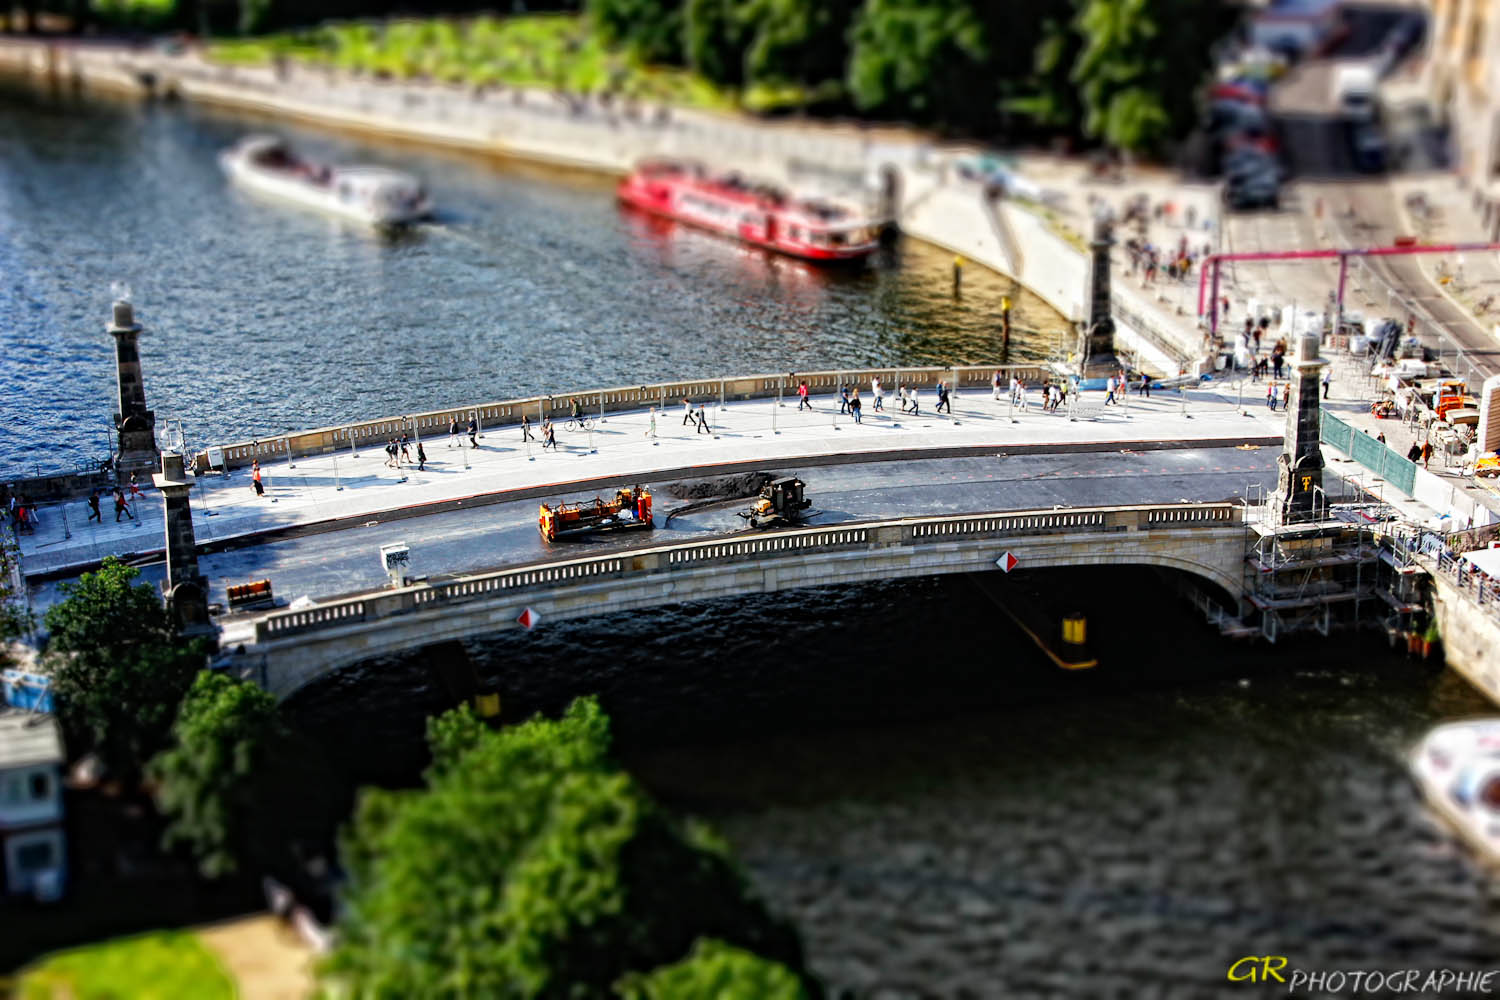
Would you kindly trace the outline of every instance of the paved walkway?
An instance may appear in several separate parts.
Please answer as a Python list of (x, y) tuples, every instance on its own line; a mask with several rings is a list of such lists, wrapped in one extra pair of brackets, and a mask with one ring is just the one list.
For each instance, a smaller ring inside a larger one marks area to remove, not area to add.
[[(1248, 384), (1243, 416), (1233, 382), (1179, 392), (1158, 390), (1148, 401), (1134, 394), (1125, 405), (1105, 406), (1102, 391), (1080, 394), (1084, 418), (1071, 421), (1065, 412), (1043, 413), (1031, 391), (1032, 405), (1022, 411), (972, 389), (956, 398), (954, 418), (933, 414), (934, 397), (924, 392), (919, 418), (874, 409), (866, 386), (863, 423), (839, 415), (831, 397), (816, 397), (815, 410), (798, 412), (794, 396), (777, 409), (771, 400), (734, 403), (705, 410), (717, 434), (697, 433), (682, 423), (681, 408), (658, 415), (654, 441), (647, 411), (611, 415), (593, 433), (557, 431), (557, 453), (522, 444), (518, 428), (488, 431), (474, 448), (450, 446), (445, 437), (423, 441), (429, 458), (426, 470), (388, 467), (382, 450), (362, 450), (356, 460), (349, 452), (262, 465), (266, 497), (256, 498), (247, 471), (201, 478), (192, 495), (196, 536), (201, 545), (375, 513), (435, 505), (501, 492), (542, 488), (564, 493), (581, 480), (649, 480), (657, 469), (692, 469), (711, 474), (714, 466), (742, 462), (787, 466), (816, 456), (970, 448), (1069, 450), (1147, 442), (1191, 443), (1209, 440), (1281, 437), (1286, 417), (1258, 405)], [(134, 505), (136, 520), (116, 522), (107, 497), (103, 524), (85, 522), (87, 507), (82, 501), (42, 506), (38, 531), (20, 539), (28, 576), (90, 566), (110, 554), (152, 553), (163, 548), (161, 502), (153, 490)]]

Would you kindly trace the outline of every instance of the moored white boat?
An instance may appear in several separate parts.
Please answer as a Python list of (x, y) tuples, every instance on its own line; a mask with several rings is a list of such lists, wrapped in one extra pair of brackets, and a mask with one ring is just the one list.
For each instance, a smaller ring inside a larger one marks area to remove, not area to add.
[(366, 166), (332, 166), (299, 160), (281, 139), (260, 135), (247, 137), (220, 155), (220, 163), (228, 176), (243, 187), (371, 225), (390, 226), (412, 223), (431, 215), (432, 204), (420, 181), (410, 175), (386, 168)]
[(1412, 752), (1410, 764), (1414, 776), (1430, 804), (1488, 861), (1500, 862), (1500, 719), (1490, 718), (1441, 724), (1427, 734)]

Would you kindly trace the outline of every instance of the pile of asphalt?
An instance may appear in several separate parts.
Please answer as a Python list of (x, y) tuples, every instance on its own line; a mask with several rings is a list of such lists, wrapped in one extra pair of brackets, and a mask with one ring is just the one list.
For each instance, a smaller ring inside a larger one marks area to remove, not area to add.
[(757, 496), (763, 487), (776, 478), (775, 474), (764, 471), (754, 471), (745, 473), (669, 483), (662, 487), (663, 492), (674, 498), (683, 500), (720, 499), (734, 499)]

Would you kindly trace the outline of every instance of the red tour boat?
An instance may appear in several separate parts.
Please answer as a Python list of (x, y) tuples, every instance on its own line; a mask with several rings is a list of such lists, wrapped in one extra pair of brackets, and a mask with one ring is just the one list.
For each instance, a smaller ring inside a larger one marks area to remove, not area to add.
[(877, 248), (879, 226), (874, 220), (860, 217), (848, 207), (820, 199), (794, 197), (771, 185), (750, 183), (737, 174), (711, 175), (700, 165), (685, 161), (654, 160), (641, 163), (619, 186), (618, 195), (623, 202), (646, 211), (739, 238), (740, 240), (812, 261), (835, 261), (861, 258)]

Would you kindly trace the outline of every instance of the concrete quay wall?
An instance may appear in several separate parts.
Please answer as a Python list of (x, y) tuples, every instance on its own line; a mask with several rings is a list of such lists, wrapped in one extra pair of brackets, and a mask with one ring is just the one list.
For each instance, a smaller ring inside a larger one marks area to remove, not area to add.
[(1500, 704), (1500, 659), (1491, 652), (1500, 648), (1500, 622), (1493, 612), (1493, 607), (1486, 608), (1460, 590), (1451, 577), (1429, 565), (1430, 592), (1447, 665), (1462, 675), (1491, 701)]

